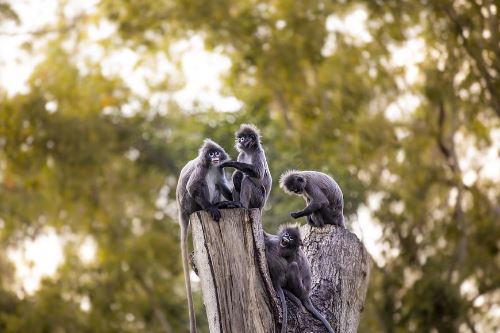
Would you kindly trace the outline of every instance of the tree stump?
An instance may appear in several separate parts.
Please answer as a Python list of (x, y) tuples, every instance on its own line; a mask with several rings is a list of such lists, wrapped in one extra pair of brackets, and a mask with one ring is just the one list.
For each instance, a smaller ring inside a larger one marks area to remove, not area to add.
[[(207, 314), (210, 332), (266, 333), (279, 332), (281, 317), (279, 302), (272, 286), (267, 267), (262, 226), (259, 209), (232, 209), (222, 211), (222, 217), (219, 223), (213, 221), (206, 212), (200, 211), (191, 215), (191, 221), (196, 265), (199, 273), (203, 297)], [(368, 283), (368, 255), (362, 244), (354, 234), (345, 229), (329, 225), (322, 228), (301, 227), (304, 240), (304, 250), (311, 264), (312, 274), (312, 302), (320, 312), (324, 314), (336, 332), (343, 333), (356, 332), (364, 302)], [(303, 308), (299, 308), (293, 301), (287, 300), (288, 312), (288, 332), (326, 332), (321, 322), (313, 317)]]

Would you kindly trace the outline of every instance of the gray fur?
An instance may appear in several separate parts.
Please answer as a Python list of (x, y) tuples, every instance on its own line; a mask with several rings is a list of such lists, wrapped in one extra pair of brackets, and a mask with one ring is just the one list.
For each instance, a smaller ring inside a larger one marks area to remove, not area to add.
[(301, 195), (305, 200), (307, 205), (302, 211), (292, 212), (290, 214), (293, 218), (297, 218), (305, 216), (308, 223), (313, 226), (318, 227), (322, 227), (326, 224), (330, 224), (345, 227), (343, 212), (344, 204), (342, 191), (333, 178), (326, 174), (316, 171), (307, 171), (289, 170), (282, 174), (280, 178), (280, 186), (286, 193), (290, 194)]
[(232, 167), (236, 169), (232, 176), (234, 185), (233, 192), (233, 200), (241, 202), (244, 207), (249, 208), (263, 208), (269, 196), (272, 184), (272, 180), (264, 150), (261, 143), (261, 136), (259, 131), (254, 125), (246, 124), (242, 124), (236, 134), (236, 147), (239, 152), (237, 161), (231, 161), (223, 163), (220, 167)]
[(267, 264), (273, 285), (279, 296), (282, 305), (283, 319), (281, 333), (287, 332), (287, 303), (281, 300), (284, 293), (288, 298), (296, 302), (298, 306), (302, 305), (314, 316), (321, 321), (330, 333), (334, 332), (331, 326), (321, 313), (313, 306), (310, 300), (311, 286), (311, 270), (309, 262), (305, 254), (301, 248), (302, 242), (298, 227), (286, 226), (280, 230), (279, 235), (264, 234)]
[[(181, 232), (181, 248), (184, 274), (188, 301), (190, 325), (190, 329), (191, 333), (197, 332), (189, 275), (188, 260), (187, 238), (189, 222), (189, 216), (193, 213), (200, 210), (206, 210), (216, 222), (219, 220), (221, 215), (219, 209), (239, 206), (229, 201), (221, 202), (222, 195), (231, 200), (231, 191), (228, 187), (226, 178), (222, 169), (218, 168), (220, 164), (230, 158), (221, 146), (209, 139), (205, 139), (200, 149), (196, 158), (188, 162), (181, 171), (176, 190), (176, 197), (179, 213), (179, 220)], [(214, 154), (218, 151), (218, 157)]]

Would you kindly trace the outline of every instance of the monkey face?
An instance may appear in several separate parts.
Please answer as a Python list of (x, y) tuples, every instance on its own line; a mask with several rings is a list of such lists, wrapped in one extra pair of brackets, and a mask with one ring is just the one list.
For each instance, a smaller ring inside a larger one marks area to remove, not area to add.
[(285, 248), (293, 249), (297, 249), (300, 246), (302, 246), (302, 241), (300, 237), (300, 234), (297, 228), (292, 228), (294, 229), (286, 228), (282, 233), (280, 239), (280, 247)]
[(251, 133), (242, 133), (237, 136), (236, 141), (237, 148), (244, 150), (246, 149), (250, 149), (256, 147), (257, 143), (257, 137), (255, 134)]
[(227, 159), (227, 155), (223, 152), (219, 150), (210, 150), (207, 155), (206, 157), (209, 162), (212, 166), (217, 166), (222, 162)]
[(304, 191), (306, 183), (306, 181), (304, 177), (299, 175), (293, 175), (286, 178), (284, 184), (285, 188), (290, 192), (292, 192), (296, 194), (302, 194)]

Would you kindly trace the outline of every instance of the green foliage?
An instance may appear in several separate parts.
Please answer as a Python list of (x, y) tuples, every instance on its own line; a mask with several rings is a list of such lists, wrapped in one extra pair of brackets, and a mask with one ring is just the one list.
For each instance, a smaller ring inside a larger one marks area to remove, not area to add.
[[(490, 313), (500, 286), (499, 247), (499, 180), (483, 176), (480, 160), (475, 181), (465, 181), (467, 173), (476, 167), (465, 158), (471, 152), (483, 158), (495, 146), (493, 130), (498, 131), (500, 111), (500, 64), (498, 28), (500, 4), (494, 1), (473, 2), (371, 1), (330, 2), (324, 1), (117, 1), (103, 0), (91, 14), (72, 22), (60, 12), (58, 27), (70, 27), (35, 36), (45, 45), (42, 62), (38, 64), (29, 81), (29, 93), (0, 97), (0, 332), (187, 332), (187, 311), (180, 260), (174, 194), (178, 173), (185, 163), (194, 157), (203, 138), (210, 137), (223, 145), (231, 156), (235, 157), (233, 132), (241, 122), (251, 122), (260, 127), (274, 182), (264, 221), (265, 230), (273, 233), (280, 223), (289, 221), (288, 213), (303, 205), (302, 199), (286, 196), (278, 187), (278, 175), (290, 168), (320, 170), (332, 174), (343, 189), (349, 227), (356, 225), (359, 207), (371, 206), (372, 222), (382, 227), (381, 260), (374, 261), (360, 332), (471, 332), (499, 330), (500, 324)], [(171, 48), (180, 40), (197, 35), (204, 37), (206, 48), (229, 57), (233, 66), (223, 80), (222, 94), (235, 95), (245, 105), (237, 112), (225, 113), (195, 105), (192, 110), (182, 110), (172, 97), (182, 80), (173, 73), (158, 82), (147, 82), (148, 96), (137, 95), (120, 76), (108, 74), (101, 59), (81, 61), (78, 52), (91, 45), (87, 32), (101, 22), (116, 25), (116, 35), (98, 42), (104, 56), (125, 49), (136, 51), (140, 58), (136, 69), (160, 70), (154, 60), (159, 54), (174, 62), (179, 58)], [(52, 228), (65, 239), (65, 260), (54, 276), (46, 277), (32, 296), (17, 288), (12, 264), (3, 253)], [(425, 46), (415, 65), (418, 79), (409, 81), (406, 67), (391, 60), (395, 49), (417, 40)], [(332, 18), (351, 20), (349, 15), (356, 11), (366, 12), (367, 39), (358, 39), (348, 32), (326, 29)], [(420, 101), (414, 110), (405, 110), (400, 117), (389, 116), (395, 105), (410, 108), (401, 97), (409, 94)], [(87, 263), (78, 253), (84, 239), (95, 241), (96, 257)], [(195, 293), (199, 326), (205, 331), (207, 326), (199, 293)], [(18, 18), (10, 6), (0, 1), (0, 24), (6, 18)], [(159, 93), (170, 97), (160, 108), (152, 98)], [(375, 198), (381, 199), (377, 205), (368, 205)]]

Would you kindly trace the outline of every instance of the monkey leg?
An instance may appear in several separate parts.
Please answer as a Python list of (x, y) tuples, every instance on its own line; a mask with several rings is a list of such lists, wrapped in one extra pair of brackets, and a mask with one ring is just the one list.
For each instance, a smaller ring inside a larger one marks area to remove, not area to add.
[(315, 226), (315, 224), (311, 216), (309, 215), (310, 216), (306, 216), (306, 221), (309, 225), (314, 226)]
[(242, 172), (237, 170), (233, 173), (232, 178), (233, 185), (232, 196), (232, 200), (235, 201), (240, 202), (240, 194), (241, 190), (242, 182), (244, 175)]
[(310, 216), (313, 223), (313, 226), (318, 227), (323, 227), (325, 224), (325, 220), (322, 214), (322, 209), (319, 210), (311, 214)]
[(239, 191), (234, 188), (233, 187), (232, 194), (232, 200), (234, 201), (241, 202), (240, 195), (240, 191)]
[(324, 208), (326, 209), (322, 209), (320, 213), (323, 219), (325, 224), (329, 224), (338, 226), (346, 228), (345, 227), (344, 218), (342, 212), (331, 208), (328, 209)]
[(288, 265), (286, 275), (286, 283), (285, 288), (296, 296), (300, 299), (307, 297), (308, 293), (307, 289), (302, 282), (302, 279), (300, 269), (298, 263), (294, 261)]
[(253, 183), (248, 177), (245, 177), (242, 182), (241, 185), (241, 190), (239, 194), (240, 196), (240, 201), (245, 208), (254, 208), (250, 206), (252, 198), (254, 184)]
[(241, 190), (241, 185), (243, 178), (244, 174), (241, 171), (237, 170), (233, 173), (232, 178), (234, 189), (236, 189), (239, 193)]
[(250, 206), (252, 208), (257, 208), (261, 209), (264, 207), (266, 199), (266, 194), (265, 189), (263, 185), (255, 185), (254, 183), (254, 186), (252, 190), (252, 198)]

